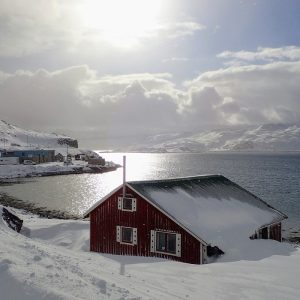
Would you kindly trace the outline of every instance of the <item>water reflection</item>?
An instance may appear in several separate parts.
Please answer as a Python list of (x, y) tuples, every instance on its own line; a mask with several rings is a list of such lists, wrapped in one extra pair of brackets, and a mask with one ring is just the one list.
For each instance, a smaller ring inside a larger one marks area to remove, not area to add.
[[(289, 216), (288, 223), (299, 223), (300, 207), (299, 199), (300, 193), (300, 178), (299, 174), (300, 164), (300, 155), (259, 155), (217, 154), (144, 154), (132, 153), (127, 155), (127, 172), (126, 176), (128, 181), (132, 180), (155, 179), (204, 174), (222, 174), (241, 185), (285, 213)], [(43, 177), (34, 180), (30, 179), (23, 180), (24, 184), (16, 184), (9, 186), (0, 186), (0, 191), (13, 197), (33, 203), (40, 207), (46, 207), (52, 210), (62, 210), (75, 215), (81, 215), (91, 206), (112, 190), (122, 184), (123, 171), (121, 167), (116, 171), (100, 174), (89, 174)], [(100, 153), (108, 161), (113, 161), (122, 165), (123, 161), (123, 153)]]
[[(123, 169), (120, 168), (115, 171), (101, 174), (90, 174), (68, 175), (45, 177), (38, 178), (34, 180), (23, 179), (21, 184), (16, 184), (12, 186), (0, 186), (0, 192), (6, 193), (16, 198), (35, 204), (39, 207), (45, 207), (52, 210), (63, 210), (71, 214), (77, 215), (81, 215), (91, 206), (112, 190), (122, 184), (123, 176)], [(127, 180), (135, 180), (159, 178), (163, 176), (162, 168), (160, 163), (161, 159), (160, 155), (134, 154), (127, 154), (127, 170), (126, 174)], [(123, 154), (101, 154), (105, 159), (122, 165)]]
[[(123, 164), (123, 155), (126, 155), (126, 178), (130, 181), (135, 180), (139, 180), (161, 178), (167, 171), (166, 166), (164, 162), (166, 156), (162, 154), (138, 153), (129, 153), (124, 154), (120, 153), (108, 153), (106, 154), (100, 154), (108, 161), (112, 161), (121, 165)], [(115, 178), (116, 185), (121, 184), (123, 176), (122, 173), (122, 169), (118, 169), (117, 172), (110, 173), (109, 175)]]

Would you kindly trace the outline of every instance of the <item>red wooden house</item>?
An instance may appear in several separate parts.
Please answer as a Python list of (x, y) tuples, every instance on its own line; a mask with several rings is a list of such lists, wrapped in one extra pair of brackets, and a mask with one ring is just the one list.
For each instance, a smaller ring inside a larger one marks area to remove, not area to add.
[(229, 244), (234, 243), (237, 233), (244, 238), (263, 238), (281, 241), (281, 222), (286, 216), (246, 190), (221, 175), (214, 175), (160, 180), (127, 182), (113, 191), (93, 206), (85, 213), (85, 217), (90, 217), (90, 251), (122, 255), (147, 256), (161, 257), (189, 263), (200, 264), (208, 262), (212, 256), (224, 253)]

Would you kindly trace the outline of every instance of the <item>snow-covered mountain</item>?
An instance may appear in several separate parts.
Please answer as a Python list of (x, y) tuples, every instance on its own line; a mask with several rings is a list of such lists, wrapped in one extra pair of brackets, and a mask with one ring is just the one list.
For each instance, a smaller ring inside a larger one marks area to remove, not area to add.
[(77, 140), (63, 135), (59, 135), (54, 133), (44, 133), (22, 129), (16, 126), (10, 124), (5, 121), (0, 120), (0, 148), (11, 149), (15, 149), (24, 147), (39, 148), (61, 148), (67, 145), (74, 148), (78, 148), (78, 144)]
[(147, 142), (142, 145), (129, 147), (127, 151), (156, 152), (192, 152), (215, 151), (300, 151), (300, 125), (266, 124), (268, 125), (254, 126), (248, 126), (243, 128), (231, 127), (224, 129), (211, 130), (195, 133), (185, 133), (183, 134), (177, 133), (157, 135), (148, 138)]

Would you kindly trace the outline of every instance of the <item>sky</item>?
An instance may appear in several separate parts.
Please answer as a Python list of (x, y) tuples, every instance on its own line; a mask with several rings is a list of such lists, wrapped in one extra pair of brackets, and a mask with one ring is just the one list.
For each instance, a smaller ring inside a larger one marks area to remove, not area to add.
[(0, 118), (21, 127), (41, 131), (63, 133), (79, 139), (80, 147), (107, 148), (149, 136), (163, 133), (199, 131), (214, 128), (275, 123), (291, 124), (300, 123), (300, 1), (296, 0), (138, 0), (25, 0), (0, 0)]

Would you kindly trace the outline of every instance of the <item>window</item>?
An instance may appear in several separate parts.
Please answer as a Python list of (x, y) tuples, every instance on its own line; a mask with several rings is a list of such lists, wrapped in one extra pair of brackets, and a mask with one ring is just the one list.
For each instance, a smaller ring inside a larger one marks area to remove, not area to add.
[(121, 242), (128, 243), (132, 243), (133, 241), (133, 228), (130, 228), (122, 227), (122, 231)]
[(123, 209), (132, 211), (132, 198), (125, 198), (124, 196), (122, 206)]
[(116, 228), (116, 240), (122, 244), (136, 245), (137, 243), (137, 228), (118, 226)]
[(156, 235), (156, 251), (173, 253), (174, 255), (176, 252), (176, 234), (163, 232), (157, 232)]
[(176, 233), (172, 232), (162, 231), (156, 231), (152, 230), (151, 233), (151, 252), (163, 253), (165, 254), (172, 255), (180, 257), (181, 255), (181, 234)]
[(136, 200), (135, 198), (127, 197), (118, 197), (118, 209), (124, 211), (132, 211), (130, 212), (136, 211)]

